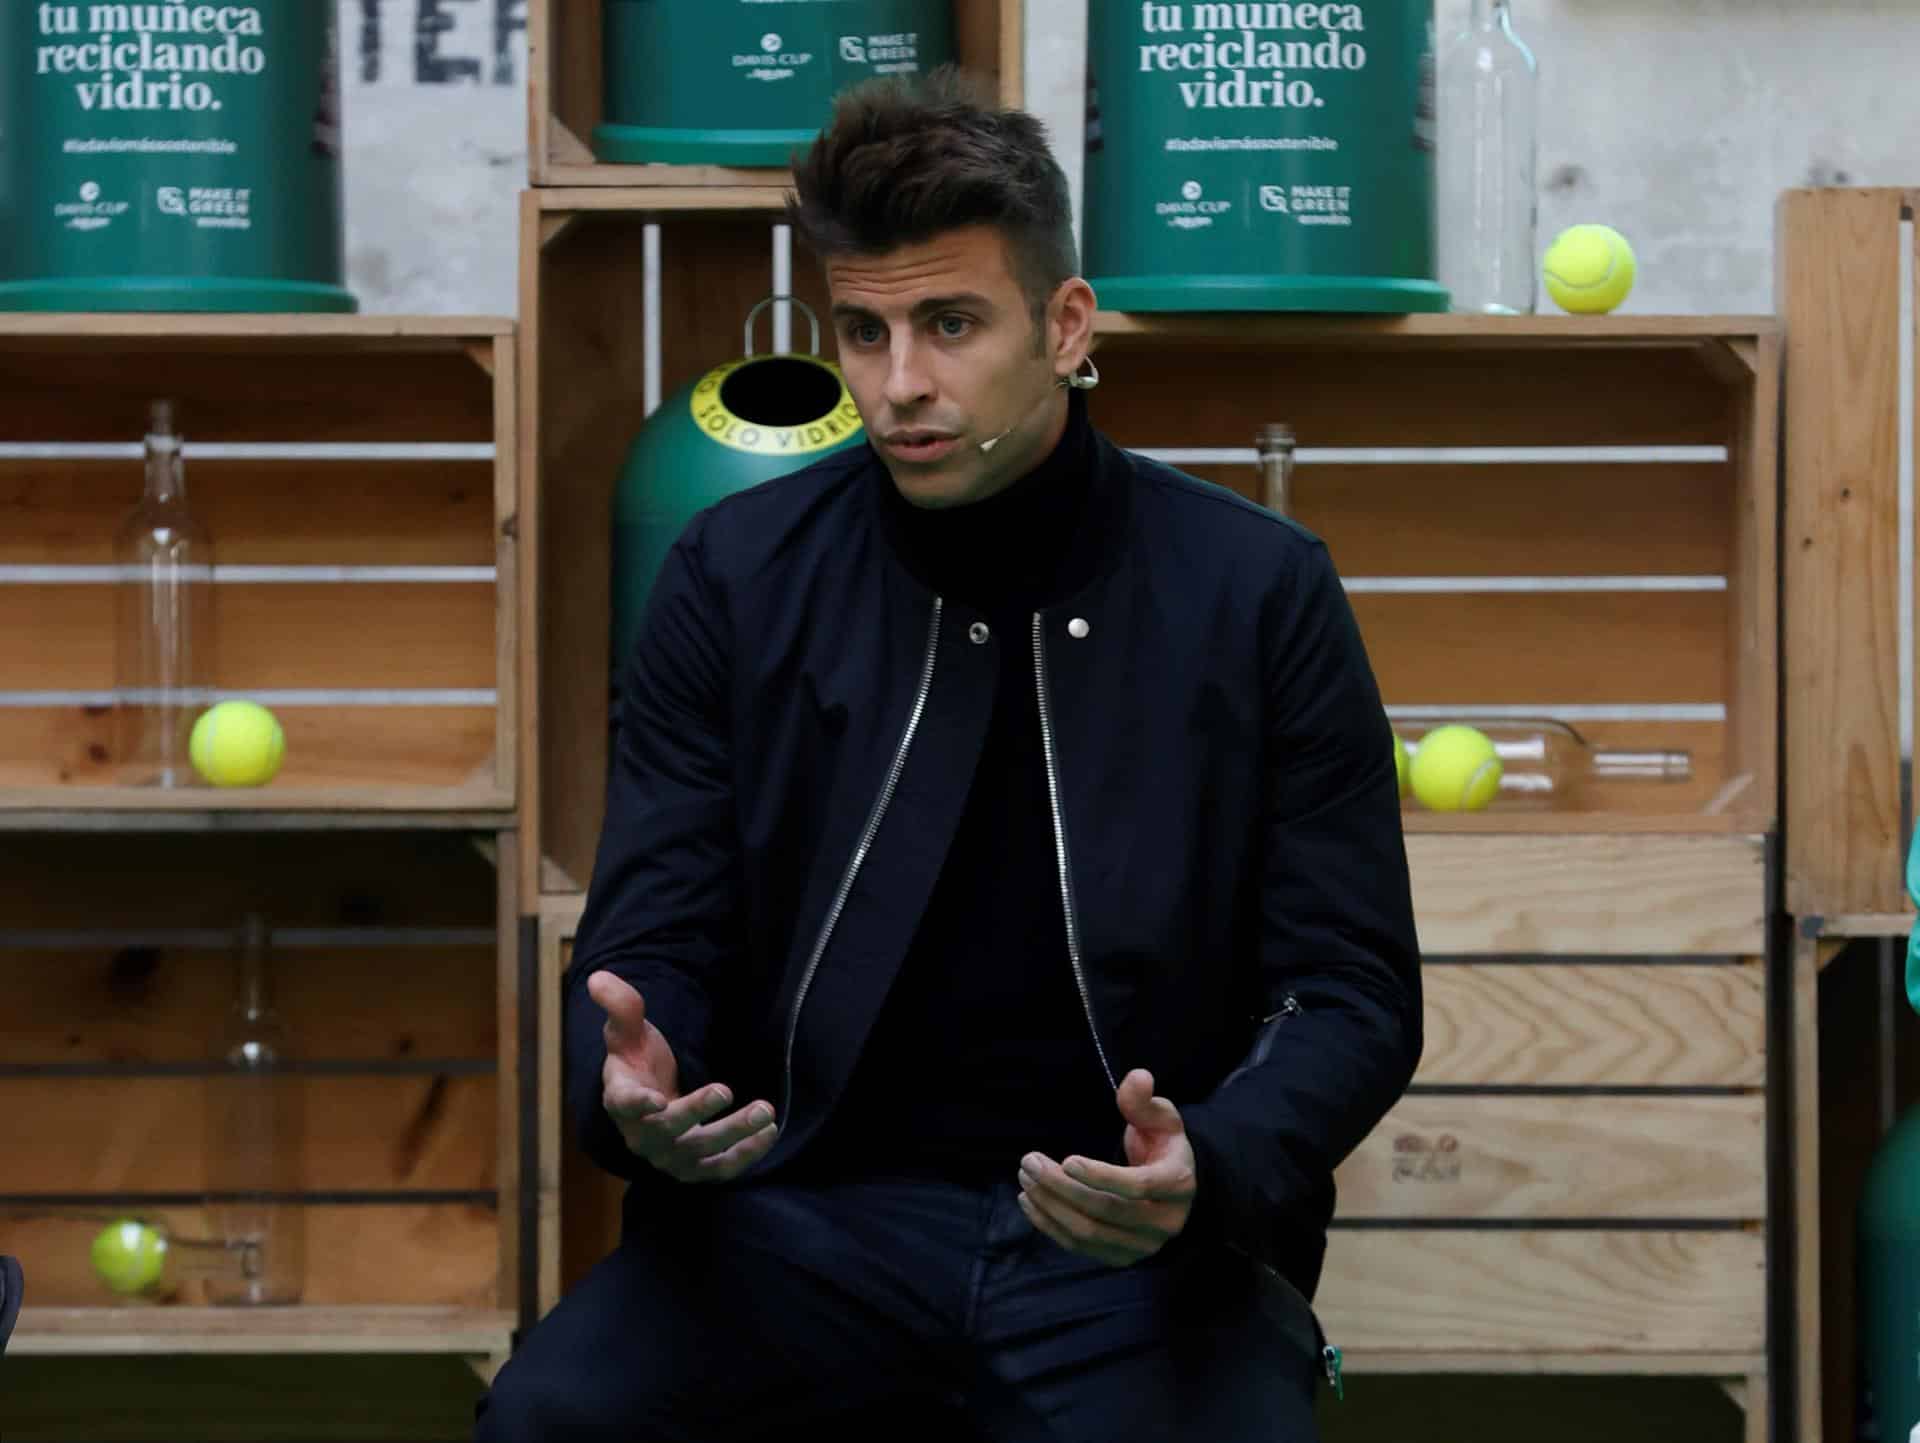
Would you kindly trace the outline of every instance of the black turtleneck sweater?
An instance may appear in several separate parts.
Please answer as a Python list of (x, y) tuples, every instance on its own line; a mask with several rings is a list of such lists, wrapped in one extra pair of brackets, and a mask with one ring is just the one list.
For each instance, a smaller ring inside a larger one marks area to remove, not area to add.
[(1067, 555), (1090, 485), (1090, 435), (1083, 398), (1075, 394), (1063, 440), (1033, 472), (986, 500), (950, 509), (917, 509), (884, 480), (881, 510), (886, 532), (908, 569), (939, 596), (985, 613), (999, 666), (990, 727), (955, 838), (919, 928), (843, 1095), (809, 1151), (821, 1169), (837, 1174), (929, 1175), (965, 1182), (1011, 1181), (1024, 1154), (1037, 1150), (1058, 1159), (1074, 1153), (1121, 1161), (1122, 1122), (1101, 1068), (1069, 958), (1037, 701), (1032, 628), (1034, 612), (1065, 597)]

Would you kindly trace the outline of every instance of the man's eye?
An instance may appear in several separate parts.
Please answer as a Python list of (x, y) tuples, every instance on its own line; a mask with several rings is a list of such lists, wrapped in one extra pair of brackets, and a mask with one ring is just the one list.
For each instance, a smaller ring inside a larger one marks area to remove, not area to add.
[(875, 323), (854, 323), (848, 330), (849, 337), (855, 344), (863, 346), (877, 344), (881, 338), (881, 328)]
[(935, 322), (941, 336), (952, 339), (964, 336), (971, 328), (972, 323), (969, 318), (961, 315), (943, 315)]

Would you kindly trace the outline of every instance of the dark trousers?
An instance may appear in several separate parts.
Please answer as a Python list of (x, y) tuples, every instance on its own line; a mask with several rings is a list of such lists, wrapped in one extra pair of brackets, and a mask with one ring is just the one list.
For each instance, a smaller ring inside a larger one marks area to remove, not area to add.
[(1317, 1442), (1313, 1411), (1317, 1359), (1283, 1337), (1272, 1296), (1249, 1262), (1223, 1248), (1182, 1238), (1145, 1263), (1121, 1269), (1076, 1257), (1035, 1231), (1020, 1212), (1012, 1184), (975, 1188), (923, 1181), (677, 1188), (641, 1222), (630, 1213), (625, 1240), (529, 1332), (479, 1407), (479, 1442), (712, 1443), (805, 1436), (817, 1426), (873, 1428), (872, 1436), (1004, 1443)]

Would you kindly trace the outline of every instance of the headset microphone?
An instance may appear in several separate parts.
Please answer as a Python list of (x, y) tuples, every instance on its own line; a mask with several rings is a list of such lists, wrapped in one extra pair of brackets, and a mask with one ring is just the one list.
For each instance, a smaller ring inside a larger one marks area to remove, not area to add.
[(1059, 378), (1045, 396), (1004, 431), (978, 445), (978, 449), (982, 454), (989, 453), (1032, 415), (1047, 403), (1053, 390), (1057, 390), (1069, 385), (1068, 378)]

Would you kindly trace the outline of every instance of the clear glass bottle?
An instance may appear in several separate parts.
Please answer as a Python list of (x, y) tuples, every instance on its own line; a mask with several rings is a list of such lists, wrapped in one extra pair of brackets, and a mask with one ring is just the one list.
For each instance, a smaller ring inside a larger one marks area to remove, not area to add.
[(273, 1004), (267, 927), (263, 918), (252, 914), (239, 937), (236, 996), (222, 1038), (220, 1069), (209, 1081), (206, 1145), (208, 1150), (209, 1222), (214, 1237), (228, 1252), (229, 1266), (207, 1280), (208, 1301), (221, 1304), (293, 1303), (300, 1299), (304, 1273), (304, 1211), (289, 1195), (299, 1192), (303, 1103), (298, 1075), (289, 1069), (284, 1030)]
[(1269, 424), (1261, 428), (1256, 437), (1257, 463), (1261, 472), (1263, 505), (1283, 516), (1290, 515), (1292, 474), (1295, 466), (1296, 441), (1292, 427), (1282, 424)]
[(180, 437), (175, 428), (172, 402), (155, 401), (145, 442), (145, 487), (143, 497), (122, 522), (115, 539), (116, 612), (115, 741), (118, 777), (123, 785), (175, 787), (201, 784), (187, 754), (192, 724), (210, 700), (213, 681), (213, 557), (211, 536), (188, 508)]
[(1532, 314), (1536, 305), (1536, 168), (1538, 67), (1533, 54), (1513, 29), (1510, 0), (1472, 0), (1467, 25), (1450, 38), (1439, 60), (1437, 187), (1439, 282), (1449, 290), (1454, 311), (1484, 314)]
[[(1394, 730), (1414, 750), (1422, 737), (1444, 724), (1465, 724), (1485, 733), (1501, 763), (1501, 778), (1489, 810), (1536, 810), (1601, 809), (1605, 801), (1593, 789), (1621, 783), (1675, 783), (1692, 779), (1691, 754), (1681, 749), (1634, 750), (1597, 747), (1572, 726), (1554, 719), (1482, 720), (1466, 715), (1395, 723)], [(1403, 805), (1416, 809), (1420, 805), (1410, 794)]]

